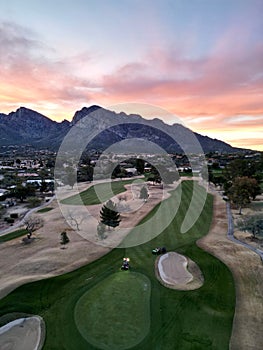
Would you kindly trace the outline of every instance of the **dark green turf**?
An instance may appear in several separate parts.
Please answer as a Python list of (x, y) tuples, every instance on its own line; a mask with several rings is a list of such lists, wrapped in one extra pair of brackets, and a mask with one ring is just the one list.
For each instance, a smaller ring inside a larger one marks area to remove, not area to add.
[(52, 210), (54, 208), (50, 207), (47, 207), (43, 208), (37, 211), (37, 213), (45, 213)]
[(6, 242), (19, 237), (26, 235), (28, 233), (26, 229), (21, 229), (14, 231), (10, 233), (0, 237), (0, 243)]
[[(123, 181), (115, 181), (111, 182), (111, 187), (109, 190), (109, 183), (105, 183), (97, 184), (92, 186), (86, 190), (80, 193), (80, 195), (74, 195), (65, 199), (61, 201), (62, 204), (75, 205), (93, 205), (102, 203), (108, 200), (112, 197), (112, 193), (116, 195), (127, 190), (123, 187), (127, 184), (131, 184), (134, 180), (125, 180)], [(96, 191), (100, 192), (100, 198), (98, 198)]]
[[(93, 350), (98, 348), (88, 342), (81, 335), (75, 321), (75, 307), (82, 296), (96, 288), (108, 278), (120, 270), (121, 261), (124, 256), (128, 256), (131, 260), (132, 271), (139, 273), (147, 277), (151, 284), (150, 319), (150, 330), (142, 342), (130, 349), (137, 350), (172, 350), (176, 349), (185, 350), (228, 350), (229, 346), (235, 305), (235, 291), (233, 278), (228, 268), (220, 261), (197, 247), (195, 241), (207, 233), (211, 222), (212, 212), (212, 197), (209, 195), (202, 213), (196, 223), (187, 233), (181, 234), (179, 230), (190, 202), (192, 194), (192, 181), (187, 181), (182, 183), (183, 191), (181, 205), (172, 223), (157, 237), (151, 241), (139, 246), (127, 249), (115, 249), (100, 259), (71, 273), (22, 286), (0, 301), (0, 316), (8, 313), (17, 312), (42, 315), (46, 323), (47, 333), (44, 349), (52, 349)], [(154, 264), (156, 257), (151, 254), (152, 248), (164, 245), (170, 250), (176, 251), (189, 257), (198, 264), (204, 274), (205, 282), (201, 288), (193, 291), (177, 291), (166, 288), (157, 281), (154, 271)], [(103, 307), (107, 316), (111, 310), (113, 321), (115, 316), (112, 307), (115, 293), (108, 295), (103, 302)], [(177, 199), (176, 192), (168, 200), (172, 209)], [(123, 327), (119, 337), (125, 337), (125, 327)], [(114, 308), (116, 313), (119, 313), (118, 304)], [(103, 321), (101, 327), (106, 332), (112, 331), (103, 327)], [(147, 217), (154, 215), (156, 208)], [(95, 294), (91, 299), (96, 302)], [(101, 300), (99, 292), (97, 301)]]

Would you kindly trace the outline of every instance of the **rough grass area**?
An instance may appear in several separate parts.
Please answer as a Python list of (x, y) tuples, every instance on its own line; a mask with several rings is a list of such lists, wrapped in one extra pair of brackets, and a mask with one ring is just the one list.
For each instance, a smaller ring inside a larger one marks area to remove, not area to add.
[(6, 242), (19, 237), (26, 235), (28, 233), (26, 229), (20, 229), (15, 231), (14, 231), (8, 234), (1, 236), (0, 237), (0, 243)]
[[(118, 304), (122, 289), (122, 279), (118, 289), (113, 276), (129, 276), (125, 271), (119, 272), (123, 257), (130, 257), (131, 272), (139, 273), (149, 280), (151, 285), (150, 306), (150, 322), (147, 321), (147, 304), (143, 310), (145, 320), (140, 313), (139, 324), (146, 323), (144, 327), (150, 326), (149, 332), (140, 343), (132, 347), (133, 350), (148, 350), (159, 349), (172, 350), (176, 349), (185, 350), (225, 350), (229, 348), (235, 304), (235, 291), (233, 278), (228, 268), (219, 260), (197, 247), (195, 241), (208, 233), (212, 216), (213, 198), (209, 194), (204, 208), (197, 222), (188, 232), (181, 234), (180, 228), (192, 197), (192, 181), (186, 181), (182, 183), (183, 189), (181, 202), (177, 214), (171, 224), (157, 237), (151, 241), (136, 247), (125, 249), (115, 249), (100, 259), (73, 272), (61, 276), (23, 285), (0, 301), (0, 316), (11, 312), (21, 312), (40, 315), (45, 319), (47, 335), (44, 350), (63, 349), (93, 350), (98, 349), (95, 344), (88, 341), (79, 329), (79, 322), (94, 322), (97, 311), (100, 322), (95, 328), (93, 335), (97, 341), (101, 341), (95, 335), (99, 328), (112, 339), (129, 337), (129, 323), (134, 327), (134, 322), (122, 303)], [(175, 251), (187, 256), (198, 264), (204, 276), (204, 285), (199, 289), (192, 291), (177, 291), (166, 288), (157, 281), (154, 270), (155, 257), (150, 253), (155, 246), (166, 246), (168, 251)], [(141, 287), (134, 288), (132, 280), (127, 282), (127, 291), (131, 289), (129, 296), (132, 304), (137, 303), (138, 293)], [(116, 326), (117, 314), (123, 326), (118, 332), (112, 329), (111, 322)], [(168, 200), (172, 209), (178, 197), (176, 190)], [(101, 305), (105, 311), (106, 325), (102, 322)], [(158, 209), (156, 208), (144, 220), (148, 219)], [(83, 310), (77, 309), (83, 299)], [(123, 324), (126, 316), (128, 323)], [(93, 304), (89, 310), (89, 301)], [(112, 349), (122, 349), (117, 347), (112, 346)], [(114, 285), (119, 291), (115, 293)], [(205, 191), (200, 186), (199, 191)], [(90, 311), (92, 315), (85, 315)], [(105, 297), (100, 295), (105, 292)]]
[[(93, 205), (102, 203), (106, 201), (112, 197), (112, 193), (116, 195), (122, 192), (126, 191), (124, 186), (133, 182), (135, 180), (126, 180), (122, 181), (114, 181), (110, 183), (111, 185), (109, 189), (109, 183), (103, 183), (94, 185), (90, 187), (86, 190), (80, 193), (80, 195), (75, 195), (62, 200), (61, 203), (71, 205)], [(99, 193), (101, 198), (98, 198), (96, 191)]]
[(43, 208), (37, 211), (37, 213), (45, 213), (50, 211), (54, 208), (50, 207), (47, 207)]

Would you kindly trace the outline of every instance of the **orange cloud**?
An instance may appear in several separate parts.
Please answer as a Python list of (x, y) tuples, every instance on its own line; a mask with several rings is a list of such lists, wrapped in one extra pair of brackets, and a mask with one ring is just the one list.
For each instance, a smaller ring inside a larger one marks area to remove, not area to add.
[[(253, 139), (258, 141), (258, 147), (261, 147), (260, 136), (253, 136), (253, 131), (262, 129), (263, 105), (262, 101), (263, 81), (263, 44), (259, 43), (251, 46), (250, 51), (240, 43), (234, 46), (236, 33), (224, 36), (207, 57), (197, 58), (186, 57), (177, 49), (168, 51), (158, 49), (150, 50), (137, 62), (127, 62), (108, 75), (98, 74), (95, 81), (87, 74), (93, 68), (89, 53), (78, 54), (73, 57), (60, 60), (54, 59), (54, 52), (42, 44), (41, 40), (22, 28), (10, 23), (4, 23), (0, 28), (0, 44), (3, 53), (0, 57), (0, 112), (8, 112), (23, 105), (27, 106), (55, 119), (71, 118), (74, 112), (82, 106), (94, 103), (107, 106), (119, 103), (130, 102), (139, 102), (157, 105), (169, 111), (182, 118), (190, 128), (204, 134), (213, 135), (226, 141), (228, 140), (237, 145), (241, 139), (248, 145), (253, 144)], [(249, 129), (250, 133), (249, 137), (240, 137), (237, 132), (234, 139), (228, 138), (229, 132), (238, 131), (240, 135)], [(173, 117), (165, 117), (167, 122), (173, 123)]]

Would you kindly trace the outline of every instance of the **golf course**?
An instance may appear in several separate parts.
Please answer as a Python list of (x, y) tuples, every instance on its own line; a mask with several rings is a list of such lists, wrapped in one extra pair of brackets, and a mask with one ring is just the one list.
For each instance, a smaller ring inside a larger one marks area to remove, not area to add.
[[(183, 181), (166, 201), (171, 209), (175, 207), (178, 200), (178, 190), (182, 191), (179, 208), (170, 225), (154, 239), (138, 246), (127, 248), (116, 248), (95, 261), (72, 272), (21, 286), (0, 300), (0, 327), (9, 321), (16, 319), (21, 314), (41, 316), (45, 323), (45, 337), (44, 350), (97, 350), (101, 349), (122, 350), (128, 349), (141, 350), (175, 350), (225, 350), (229, 349), (236, 300), (234, 280), (228, 267), (219, 260), (197, 246), (196, 242), (208, 233), (213, 215), (213, 196), (208, 194), (201, 214), (193, 226), (183, 234), (180, 230), (193, 195), (193, 181)], [(152, 254), (152, 248), (165, 246), (168, 252), (179, 253), (197, 264), (202, 273), (204, 281), (202, 286), (194, 290), (178, 290), (165, 287), (156, 277), (155, 264), (157, 257)], [(86, 205), (97, 204), (95, 193), (91, 196), (92, 187), (81, 196)], [(120, 267), (124, 257), (129, 257), (131, 269), (127, 271), (121, 271)], [(147, 222), (158, 211), (158, 204), (142, 221)], [(78, 197), (65, 199), (64, 204), (78, 205)], [(126, 189), (116, 182), (115, 195)], [(202, 186), (197, 186), (201, 198), (205, 190)]]

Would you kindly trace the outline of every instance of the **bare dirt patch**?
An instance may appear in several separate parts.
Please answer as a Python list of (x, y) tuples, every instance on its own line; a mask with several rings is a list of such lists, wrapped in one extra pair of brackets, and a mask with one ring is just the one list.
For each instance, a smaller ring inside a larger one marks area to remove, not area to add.
[(236, 306), (230, 348), (232, 350), (262, 350), (263, 338), (262, 328), (263, 320), (263, 265), (259, 256), (255, 253), (246, 248), (227, 239), (227, 235), (228, 223), (225, 203), (220, 195), (214, 193), (214, 202), (213, 221), (208, 235), (201, 239), (197, 242), (200, 247), (217, 257), (229, 267), (234, 277), (236, 289)]
[(170, 252), (166, 254), (161, 256), (156, 259), (155, 266), (155, 271), (157, 279), (166, 287), (173, 289), (182, 290), (192, 290), (200, 288), (203, 284), (204, 280), (202, 273), (197, 264), (189, 258), (175, 252)]
[(263, 247), (263, 237), (253, 237), (252, 233), (251, 233), (247, 231), (243, 231), (239, 230), (238, 225), (238, 223), (243, 217), (248, 216), (253, 216), (261, 214), (263, 215), (263, 195), (259, 195), (261, 196), (257, 196), (257, 199), (249, 204), (248, 206), (242, 209), (242, 215), (239, 214), (239, 210), (237, 209), (232, 209), (232, 214), (234, 222), (235, 227), (234, 236), (239, 240), (250, 245), (255, 248), (262, 249)]
[[(54, 208), (47, 213), (34, 213), (33, 215), (40, 217), (44, 220), (44, 226), (34, 233), (34, 239), (31, 244), (22, 244), (22, 238), (18, 238), (1, 244), (0, 264), (1, 268), (0, 287), (0, 298), (2, 298), (20, 285), (30, 282), (59, 275), (76, 269), (98, 259), (110, 251), (112, 246), (117, 246), (123, 237), (116, 232), (118, 231), (108, 231), (108, 237), (105, 241), (105, 246), (103, 246), (103, 241), (100, 241), (97, 235), (97, 220), (87, 221), (83, 228), (82, 232), (72, 229), (62, 215), (57, 200), (53, 200), (48, 206)], [(121, 223), (122, 227), (133, 227), (157, 204), (163, 200), (163, 189), (158, 186), (151, 186), (149, 189), (150, 196), (148, 202), (144, 203), (140, 198), (134, 198), (133, 202), (142, 201), (138, 209), (130, 214), (123, 214)], [(66, 231), (70, 241), (66, 246), (66, 249), (61, 249), (60, 240), (60, 232)], [(89, 207), (93, 213), (94, 217), (98, 219), (101, 205)], [(128, 198), (133, 198), (134, 196), (130, 187), (126, 193)], [(84, 190), (93, 184), (85, 184), (80, 185), (80, 190)], [(111, 247), (109, 247), (107, 241), (111, 239)], [(81, 232), (85, 233), (85, 239), (80, 234)], [(168, 196), (167, 192), (164, 196)]]

